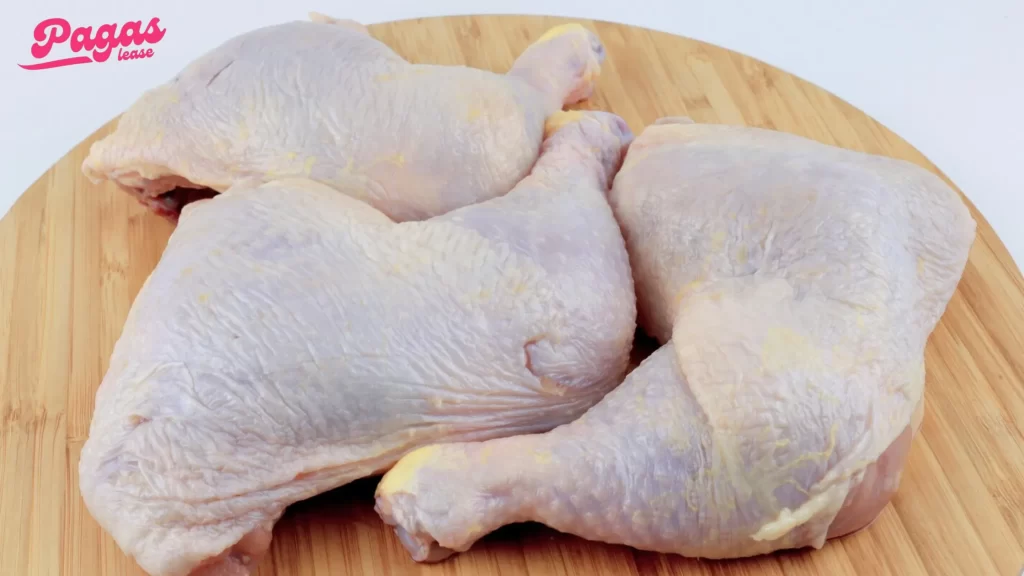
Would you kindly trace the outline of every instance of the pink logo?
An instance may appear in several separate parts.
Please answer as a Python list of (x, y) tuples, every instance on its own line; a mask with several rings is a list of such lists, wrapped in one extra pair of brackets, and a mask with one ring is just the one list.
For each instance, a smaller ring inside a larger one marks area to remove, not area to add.
[[(118, 24), (105, 24), (98, 27), (94, 33), (91, 26), (72, 28), (67, 20), (60, 18), (45, 19), (34, 28), (35, 43), (31, 46), (31, 54), (35, 59), (44, 61), (31, 64), (18, 64), (25, 70), (40, 70), (93, 62), (106, 62), (116, 49), (118, 61), (133, 60), (153, 57), (153, 48), (142, 48), (143, 44), (155, 45), (162, 40), (167, 30), (159, 27), (159, 18), (153, 17), (143, 31), (141, 21), (126, 22), (118, 29)], [(77, 54), (85, 52), (85, 54), (63, 58), (46, 60), (55, 45), (69, 43), (71, 52)]]

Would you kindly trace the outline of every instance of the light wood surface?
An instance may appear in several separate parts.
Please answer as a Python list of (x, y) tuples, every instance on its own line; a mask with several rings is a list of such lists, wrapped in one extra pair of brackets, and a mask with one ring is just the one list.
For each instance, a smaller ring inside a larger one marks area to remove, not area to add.
[[(375, 479), (367, 479), (291, 507), (275, 530), (272, 552), (258, 570), (258, 576), (427, 574), (432, 575), (816, 575), (923, 574), (1018, 575), (1024, 562), (1024, 279), (991, 228), (972, 207), (979, 231), (963, 279), (927, 348), (926, 413), (922, 433), (914, 442), (898, 495), (871, 527), (814, 551), (789, 552), (739, 561), (700, 561), (583, 541), (534, 524), (511, 526), (491, 535), (467, 553), (438, 565), (416, 565), (371, 509)], [(79, 171), (90, 144), (113, 128), (113, 121), (70, 152), (28, 190), (0, 223), (0, 330), (8, 331), (0, 346), (0, 575), (142, 575), (89, 516), (78, 491), (77, 464), (93, 410), (94, 394), (134, 297), (159, 258), (173, 226), (146, 211), (113, 185), (92, 186)], [(804, 135), (830, 144), (906, 159), (938, 172), (921, 154), (872, 119), (825, 91), (762, 63), (700, 42), (615, 24), (581, 21), (600, 35), (609, 55), (595, 95), (584, 107), (616, 111), (637, 132), (662, 115), (689, 115), (697, 121), (761, 126)], [(529, 42), (563, 19), (535, 17), (459, 17), (373, 25), (372, 32), (411, 61), (469, 65), (504, 72)]]

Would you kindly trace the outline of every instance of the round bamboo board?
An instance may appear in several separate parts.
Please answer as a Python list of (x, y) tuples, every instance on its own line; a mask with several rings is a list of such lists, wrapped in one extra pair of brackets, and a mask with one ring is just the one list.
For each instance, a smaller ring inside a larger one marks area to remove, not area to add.
[[(293, 506), (275, 529), (272, 551), (259, 568), (258, 576), (427, 574), (432, 575), (720, 575), (1019, 574), (1024, 558), (1024, 280), (990, 226), (972, 206), (979, 232), (962, 280), (927, 348), (926, 411), (921, 435), (914, 442), (897, 496), (870, 528), (829, 543), (821, 550), (788, 552), (737, 561), (701, 561), (584, 541), (534, 524), (507, 527), (481, 541), (471, 551), (437, 565), (416, 565), (372, 510), (375, 479), (367, 479)], [(64, 156), (26, 192), (0, 224), (0, 330), (8, 330), (0, 351), (0, 575), (142, 575), (87, 513), (78, 490), (77, 464), (93, 411), (94, 394), (135, 295), (161, 255), (172, 226), (111, 185), (94, 186), (83, 177), (79, 168), (92, 142), (110, 132), (113, 121)], [(584, 107), (610, 110), (624, 117), (636, 133), (660, 116), (688, 115), (697, 121), (751, 125), (791, 132), (843, 147), (902, 158), (938, 172), (920, 153), (875, 121), (824, 90), (750, 58), (692, 40), (621, 25), (582, 21), (602, 37), (609, 55), (595, 95)], [(562, 19), (505, 16), (440, 18), (371, 26), (375, 35), (412, 61), (466, 65), (504, 72), (529, 42)]]

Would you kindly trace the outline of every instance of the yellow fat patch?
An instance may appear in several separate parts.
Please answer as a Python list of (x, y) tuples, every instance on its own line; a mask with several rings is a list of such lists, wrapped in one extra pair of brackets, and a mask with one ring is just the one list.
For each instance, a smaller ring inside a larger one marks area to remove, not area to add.
[(762, 526), (751, 538), (756, 541), (773, 541), (782, 537), (795, 528), (806, 523), (820, 513), (824, 511), (837, 506), (837, 501), (841, 504), (846, 492), (844, 484), (835, 485), (811, 498), (795, 510), (784, 508), (780, 511), (776, 519)]
[(559, 25), (548, 30), (539, 38), (533, 43), (537, 44), (548, 41), (554, 38), (564, 35), (586, 30), (583, 26), (577, 23), (571, 23), (567, 24)]
[(545, 123), (544, 136), (546, 139), (562, 128), (571, 123), (581, 121), (586, 115), (580, 111), (559, 111), (548, 117)]
[(785, 465), (784, 469), (788, 470), (796, 467), (805, 462), (813, 461), (822, 462), (827, 462), (834, 452), (836, 446), (839, 421), (834, 421), (830, 429), (829, 445), (823, 451), (819, 452), (802, 454), (792, 461)]
[(426, 446), (411, 452), (397, 462), (393, 468), (383, 477), (376, 491), (377, 495), (390, 494), (406, 490), (413, 476), (437, 451), (437, 446)]
[(678, 290), (674, 297), (674, 304), (677, 308), (685, 297), (701, 288), (704, 281), (700, 278), (699, 278), (687, 283)]

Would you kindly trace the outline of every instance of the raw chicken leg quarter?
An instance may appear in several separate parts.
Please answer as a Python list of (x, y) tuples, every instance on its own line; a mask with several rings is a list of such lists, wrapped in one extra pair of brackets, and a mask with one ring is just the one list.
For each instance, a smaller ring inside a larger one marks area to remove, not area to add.
[(924, 347), (962, 275), (976, 227), (960, 197), (937, 177), (909, 163), (840, 149), (775, 131), (665, 119), (645, 130), (630, 148), (610, 197), (624, 234), (636, 284), (640, 324), (663, 344), (616, 388), (578, 420), (543, 434), (425, 447), (404, 457), (382, 480), (377, 491), (377, 510), (419, 562), (468, 549), (476, 539), (506, 523), (534, 520), (585, 538), (694, 557), (721, 558), (749, 556), (787, 548), (814, 547), (870, 524), (897, 490), (905, 456), (923, 415)]
[(172, 80), (145, 93), (121, 117), (114, 133), (93, 145), (82, 169), (92, 181), (112, 180), (137, 197), (144, 205), (173, 220), (186, 203), (224, 191), (238, 182), (303, 177), (318, 181), (366, 202), (396, 221), (421, 220), (506, 193), (529, 172), (539, 153), (546, 118), (564, 106), (589, 97), (606, 54), (597, 36), (576, 23), (553, 28), (531, 45), (504, 75), (464, 66), (411, 65), (356, 22), (313, 15), (313, 21), (286, 23), (255, 30), (231, 39), (188, 65)]
[(187, 205), (161, 259), (136, 298), (99, 389), (91, 429), (80, 460), (80, 489), (90, 512), (125, 551), (153, 576), (249, 574), (269, 546), (272, 527), (289, 504), (384, 470), (413, 448), (447, 440), (477, 440), (544, 431), (577, 418), (622, 380), (636, 327), (635, 294), (625, 246), (605, 194), (631, 136), (624, 121), (608, 113), (554, 114), (540, 157), (529, 175), (505, 195), (422, 222), (395, 223), (374, 207), (306, 178), (234, 186), (218, 197)]

